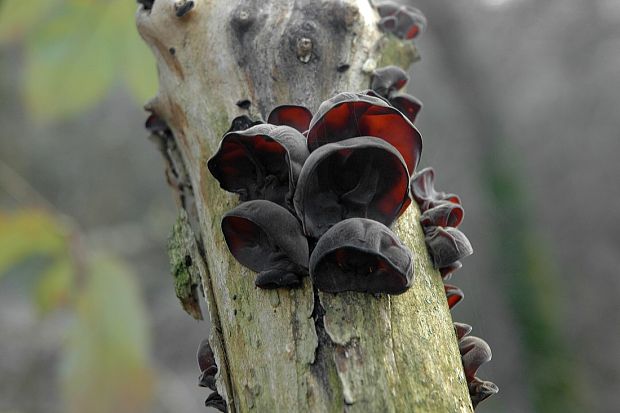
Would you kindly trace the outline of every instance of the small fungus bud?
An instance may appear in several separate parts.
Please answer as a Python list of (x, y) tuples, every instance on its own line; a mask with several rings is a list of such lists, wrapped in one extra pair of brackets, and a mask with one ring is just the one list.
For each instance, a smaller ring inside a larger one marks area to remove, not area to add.
[(426, 243), (430, 253), (431, 257), (436, 268), (445, 267), (473, 253), (473, 249), (467, 237), (460, 231), (454, 228), (448, 227), (430, 227), (427, 231), (425, 237)]

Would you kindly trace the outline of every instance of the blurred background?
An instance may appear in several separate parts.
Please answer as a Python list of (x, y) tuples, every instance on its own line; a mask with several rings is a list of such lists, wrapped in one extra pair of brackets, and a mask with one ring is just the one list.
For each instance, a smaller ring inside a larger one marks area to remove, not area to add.
[[(425, 103), (417, 124), (425, 140), (422, 165), (436, 168), (438, 189), (460, 194), (467, 213), (462, 227), (477, 251), (452, 280), (467, 296), (453, 312), (454, 319), (474, 325), (474, 333), (490, 343), (495, 357), (478, 374), (499, 384), (500, 394), (480, 405), (478, 412), (620, 412), (620, 320), (618, 255), (620, 247), (620, 0), (416, 0), (414, 4), (428, 16), (429, 28), (416, 43), (423, 59), (412, 67), (409, 91)], [(133, 26), (134, 2), (126, 0), (0, 0), (0, 413), (113, 412), (203, 412), (207, 392), (197, 387), (196, 346), (208, 333), (208, 324), (195, 322), (183, 312), (174, 295), (165, 245), (177, 211), (166, 183), (162, 159), (142, 127), (146, 116), (140, 106), (157, 91), (154, 62)]]

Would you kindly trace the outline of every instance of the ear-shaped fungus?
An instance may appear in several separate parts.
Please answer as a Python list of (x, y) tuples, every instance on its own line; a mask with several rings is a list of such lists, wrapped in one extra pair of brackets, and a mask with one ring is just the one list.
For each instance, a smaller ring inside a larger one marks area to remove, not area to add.
[(492, 354), (490, 347), (485, 341), (478, 337), (472, 336), (463, 337), (459, 342), (459, 349), (461, 356), (465, 373), (465, 376), (468, 383), (473, 380), (479, 368), (484, 364), (491, 360)]
[(490, 381), (481, 380), (476, 376), (468, 385), (470, 397), (472, 402), (473, 408), (475, 409), (479, 403), (491, 396), (498, 393), (499, 389), (497, 385)]
[(230, 127), (226, 133), (241, 131), (248, 129), (253, 126), (259, 125), (264, 123), (261, 121), (255, 121), (250, 118), (246, 115), (242, 115), (233, 119)]
[(292, 105), (282, 105), (273, 109), (269, 115), (267, 122), (268, 124), (289, 126), (303, 133), (308, 130), (310, 122), (312, 118), (312, 113), (306, 108), (302, 106)]
[(461, 302), (464, 297), (463, 291), (459, 288), (453, 285), (448, 284), (444, 284), (444, 288), (449, 308), (450, 309), (454, 308), (457, 304)]
[(389, 99), (393, 92), (395, 92), (403, 88), (409, 79), (408, 75), (402, 68), (395, 66), (387, 66), (374, 70), (371, 80), (371, 89), (379, 95)]
[(199, 380), (199, 387), (206, 387), (214, 391), (216, 390), (215, 381), (215, 375), (217, 374), (218, 370), (214, 355), (210, 346), (208, 339), (204, 339), (200, 343), (197, 354), (197, 359), (201, 374)]
[(446, 266), (439, 268), (440, 273), (443, 280), (446, 281), (450, 280), (453, 274), (462, 267), (462, 263), (459, 261), (455, 261), (455, 262)]
[(218, 392), (212, 392), (208, 397), (205, 402), (205, 406), (207, 407), (211, 407), (217, 410), (222, 412), (226, 412), (227, 410), (227, 406), (226, 402)]
[(400, 112), (382, 99), (364, 94), (341, 93), (322, 103), (311, 122), (307, 136), (309, 148), (311, 152), (323, 145), (354, 137), (365, 136), (372, 136), (385, 140), (399, 151), (406, 163), (408, 169), (412, 174), (421, 156), (422, 146), (421, 135), (412, 123)]
[(213, 176), (218, 180), (222, 189), (238, 194), (241, 201), (257, 199), (265, 199), (292, 209), (292, 200), (297, 180), (303, 164), (308, 156), (308, 152), (303, 135), (291, 127), (264, 124), (252, 127), (244, 131), (227, 133), (223, 138), (217, 152), (208, 162), (208, 167)]
[(421, 215), (420, 221), (423, 227), (431, 227), (436, 226), (457, 228), (461, 223), (464, 215), (464, 210), (461, 205), (449, 202), (445, 202), (427, 210)]
[(473, 253), (473, 249), (467, 237), (460, 231), (454, 228), (448, 227), (432, 227), (426, 231), (425, 240), (434, 264), (436, 268), (440, 268), (445, 267)]
[(423, 106), (422, 102), (418, 99), (410, 94), (404, 93), (395, 93), (391, 95), (389, 100), (391, 104), (405, 115), (409, 119), (411, 123), (415, 123), (417, 116), (421, 110)]
[(352, 218), (340, 222), (334, 226), (320, 238), (310, 258), (310, 273), (315, 286), (322, 291), (333, 293), (345, 291), (353, 291), (371, 293), (401, 294), (411, 286), (413, 279), (412, 257), (410, 252), (389, 228), (373, 220), (361, 218)]
[[(419, 10), (409, 6), (401, 5), (392, 1), (384, 1), (374, 4), (381, 18), (379, 25), (381, 29), (392, 33), (401, 39), (412, 40), (425, 30), (427, 23), (425, 16)], [(391, 19), (395, 20), (395, 23), (386, 24), (385, 22)]]
[(472, 326), (464, 323), (455, 322), (453, 323), (455, 330), (456, 336), (459, 341), (464, 337), (468, 335), (472, 330)]
[(344, 219), (355, 217), (369, 218), (390, 226), (409, 204), (407, 179), (408, 171), (403, 159), (393, 146), (380, 139), (372, 137), (357, 137), (322, 146), (310, 154), (302, 170), (294, 198), (295, 209), (307, 235), (317, 239), (333, 225)]
[(433, 168), (429, 167), (416, 173), (411, 180), (411, 194), (418, 204), (422, 212), (446, 202), (461, 204), (460, 198), (454, 194), (447, 194), (443, 192), (439, 192), (434, 189), (434, 180), (435, 176)]
[(307, 275), (309, 251), (307, 240), (297, 219), (286, 209), (269, 201), (261, 200), (255, 200), (241, 204), (231, 211), (225, 214), (222, 220), (222, 230), (229, 249), (233, 256), (243, 265), (250, 269), (259, 273), (255, 283), (259, 288), (274, 288), (299, 285), (303, 276)]

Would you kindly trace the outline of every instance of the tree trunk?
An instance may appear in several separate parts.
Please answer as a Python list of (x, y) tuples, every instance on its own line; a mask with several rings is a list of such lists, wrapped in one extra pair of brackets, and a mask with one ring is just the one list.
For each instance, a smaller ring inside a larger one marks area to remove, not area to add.
[[(187, 212), (175, 229), (176, 247), (196, 274), (200, 274), (212, 324), (211, 342), (219, 367), (217, 389), (227, 402), (229, 411), (286, 412), (471, 412), (471, 406), (450, 315), (439, 273), (431, 267), (415, 203), (396, 225), (396, 232), (415, 255), (415, 283), (407, 293), (397, 296), (352, 293), (330, 294), (314, 291), (309, 277), (299, 289), (261, 290), (254, 286), (255, 274), (239, 265), (227, 250), (220, 227), (221, 216), (237, 204), (236, 197), (221, 190), (208, 171), (206, 162), (235, 117), (243, 115), (262, 119), (275, 105), (289, 103), (305, 105), (315, 112), (321, 102), (341, 91), (357, 91), (367, 88), (373, 67), (396, 64), (406, 68), (418, 57), (414, 46), (380, 34), (376, 27), (378, 17), (367, 0), (195, 0), (193, 9), (180, 18), (176, 13), (187, 1), (156, 0), (150, 11), (141, 7), (137, 14), (138, 29), (155, 54), (158, 64), (160, 88), (157, 96), (146, 106), (167, 122), (175, 137), (161, 140), (160, 145), (167, 160), (169, 181), (178, 194), (180, 207)], [(252, 102), (246, 110), (236, 102)]]

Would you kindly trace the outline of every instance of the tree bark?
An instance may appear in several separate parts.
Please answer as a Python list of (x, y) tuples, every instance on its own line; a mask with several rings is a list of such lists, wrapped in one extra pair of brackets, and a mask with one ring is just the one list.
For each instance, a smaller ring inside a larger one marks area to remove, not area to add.
[[(186, 1), (156, 0), (150, 11), (141, 7), (137, 14), (138, 30), (157, 58), (160, 88), (156, 97), (146, 106), (167, 122), (175, 136), (159, 141), (167, 162), (169, 183), (177, 192), (180, 206), (185, 212), (175, 229), (175, 248), (192, 258), (186, 261), (201, 278), (211, 320), (211, 342), (219, 367), (217, 389), (227, 402), (229, 411), (286, 412), (472, 412), (454, 331), (440, 276), (432, 267), (418, 220), (420, 213), (414, 203), (395, 226), (396, 232), (415, 255), (415, 283), (407, 293), (396, 296), (353, 293), (329, 294), (315, 291), (308, 277), (298, 289), (261, 290), (254, 286), (255, 274), (239, 265), (228, 251), (220, 229), (221, 216), (238, 202), (236, 197), (221, 190), (205, 164), (235, 117), (242, 115), (263, 119), (275, 105), (288, 103), (305, 105), (315, 112), (321, 102), (341, 91), (357, 91), (368, 88), (370, 72), (378, 65), (396, 64), (406, 68), (418, 57), (414, 45), (381, 34), (376, 27), (378, 17), (367, 0), (195, 0), (192, 10), (178, 18), (175, 10)], [(250, 100), (249, 109), (243, 109), (236, 102)]]

